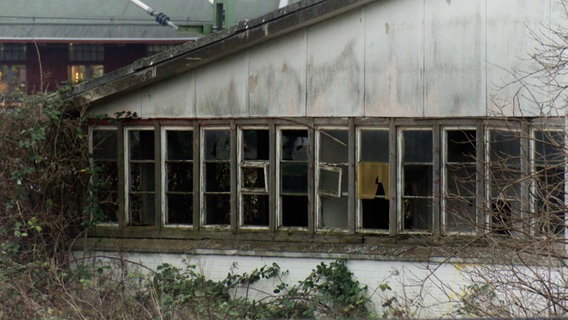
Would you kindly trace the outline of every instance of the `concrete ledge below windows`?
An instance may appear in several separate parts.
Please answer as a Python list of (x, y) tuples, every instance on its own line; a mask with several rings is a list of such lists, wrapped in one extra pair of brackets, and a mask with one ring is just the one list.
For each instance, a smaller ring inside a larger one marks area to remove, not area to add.
[[(153, 239), (145, 238), (86, 238), (77, 242), (75, 248), (79, 250), (120, 252), (129, 253), (163, 253), (187, 255), (213, 255), (236, 256), (331, 259), (422, 262), (442, 263), (447, 262), (493, 263), (502, 263), (501, 259), (504, 255), (506, 249), (500, 250), (492, 246), (474, 245), (464, 246), (459, 245), (460, 240), (444, 239), (440, 240), (411, 238), (405, 239), (396, 239), (381, 237), (374, 239), (367, 239), (360, 237), (360, 243), (342, 243), (326, 241), (326, 237), (311, 236), (306, 234), (306, 242), (292, 241), (256, 241), (237, 236), (231, 237), (227, 235), (226, 239), (169, 239), (157, 238)], [(447, 242), (456, 242), (453, 246)]]

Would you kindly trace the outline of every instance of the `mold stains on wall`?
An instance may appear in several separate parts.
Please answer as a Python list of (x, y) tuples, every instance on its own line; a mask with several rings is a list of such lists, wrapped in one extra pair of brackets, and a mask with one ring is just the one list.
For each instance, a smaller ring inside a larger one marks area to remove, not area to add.
[(362, 100), (362, 60), (356, 51), (357, 45), (355, 39), (345, 41), (343, 49), (334, 57), (322, 63), (320, 58), (314, 55), (310, 56), (308, 66), (308, 95), (307, 99), (308, 111), (308, 115), (312, 116), (351, 115), (355, 115), (359, 113), (358, 108)]
[(255, 90), (257, 86), (258, 82), (258, 76), (256, 75), (249, 75), (249, 93), (253, 93)]
[(304, 102), (304, 85), (299, 71), (292, 67), (289, 62), (285, 60), (280, 63), (267, 65), (258, 70), (257, 74), (249, 76), (250, 116), (301, 116), (305, 115)]
[(208, 90), (201, 99), (201, 105), (198, 106), (198, 116), (214, 116), (223, 117), (240, 116), (242, 115), (240, 101), (242, 100), (238, 93), (237, 85), (234, 79), (231, 79), (226, 86), (219, 86), (212, 90)]

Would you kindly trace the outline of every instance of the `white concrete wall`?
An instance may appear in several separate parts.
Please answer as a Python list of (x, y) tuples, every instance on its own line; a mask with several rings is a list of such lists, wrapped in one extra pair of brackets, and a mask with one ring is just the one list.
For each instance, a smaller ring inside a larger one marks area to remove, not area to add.
[[(523, 70), (529, 71), (535, 68), (528, 56), (538, 47), (530, 32), (539, 32), (566, 21), (558, 0), (423, 0), (386, 0), (379, 1), (208, 65), (187, 75), (159, 83), (120, 98), (113, 99), (104, 106), (93, 108), (94, 113), (110, 113), (124, 110), (135, 111), (142, 117), (164, 117), (181, 118), (296, 116), (451, 117), (466, 116), (540, 114), (529, 100), (530, 92), (519, 90), (520, 84), (514, 82)], [(521, 106), (513, 104), (516, 93)]]
[[(371, 296), (372, 306), (377, 313), (382, 314), (385, 310), (382, 306), (386, 300), (395, 296), (403, 303), (414, 302), (406, 307), (406, 311), (412, 313), (412, 318), (436, 318), (455, 314), (455, 304), (451, 300), (455, 301), (464, 290), (468, 283), (461, 273), (462, 265), (450, 263), (434, 264), (390, 261), (350, 260), (346, 264), (358, 282), (362, 285), (368, 285), (367, 295)], [(121, 258), (120, 263), (113, 261), (117, 266), (124, 267), (126, 272), (137, 272), (148, 273), (149, 269), (155, 270), (160, 265), (166, 263), (182, 268), (186, 263), (196, 265), (196, 270), (212, 280), (223, 280), (231, 271), (235, 274), (249, 273), (255, 269), (277, 263), (282, 271), (289, 271), (282, 280), (292, 286), (305, 279), (316, 266), (323, 262), (329, 265), (335, 259), (270, 257), (238, 256), (210, 254), (188, 255), (156, 253), (133, 253), (123, 254), (104, 252), (94, 253), (100, 257), (97, 261), (111, 261), (107, 258), (112, 256)], [(257, 290), (248, 290), (249, 298), (258, 298), (263, 297), (262, 292), (271, 293), (279, 282), (263, 280), (252, 286)], [(384, 292), (379, 289), (380, 284), (387, 284), (393, 289)], [(244, 290), (236, 293), (244, 295)]]

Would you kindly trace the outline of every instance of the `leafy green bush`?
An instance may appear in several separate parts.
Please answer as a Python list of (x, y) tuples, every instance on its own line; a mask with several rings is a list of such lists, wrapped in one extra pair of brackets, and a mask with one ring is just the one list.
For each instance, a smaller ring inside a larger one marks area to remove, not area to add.
[[(180, 319), (190, 314), (197, 318), (218, 319), (265, 319), (269, 318), (290, 319), (322, 318), (329, 319), (371, 318), (373, 314), (368, 307), (369, 299), (365, 293), (367, 288), (354, 279), (344, 260), (339, 260), (329, 264), (321, 263), (303, 280), (291, 286), (280, 279), (284, 273), (277, 264), (253, 270), (250, 274), (237, 275), (231, 273), (222, 281), (207, 280), (203, 275), (195, 271), (196, 265), (186, 265), (185, 270), (167, 264), (161, 265), (150, 283), (151, 287), (157, 292), (158, 300), (164, 314), (170, 319)], [(248, 292), (252, 285), (263, 279), (276, 279), (278, 283), (272, 293), (264, 293), (263, 297), (257, 300), (249, 299), (248, 295), (240, 296), (235, 293), (240, 289)]]
[(18, 103), (0, 110), (0, 279), (4, 280), (0, 288), (0, 318), (34, 318), (53, 309), (51, 305), (58, 304), (57, 298), (49, 295), (52, 289), (59, 286), (59, 275), (68, 263), (70, 246), (80, 233), (89, 176), (81, 173), (81, 169), (88, 168), (88, 156), (86, 138), (82, 131), (82, 119), (80, 111), (67, 108), (60, 92), (52, 95), (39, 95), (22, 97)]

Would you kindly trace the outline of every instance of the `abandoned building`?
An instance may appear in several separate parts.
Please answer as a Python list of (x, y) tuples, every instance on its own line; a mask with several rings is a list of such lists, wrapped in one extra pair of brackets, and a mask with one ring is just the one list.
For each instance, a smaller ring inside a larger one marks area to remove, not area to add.
[(136, 60), (188, 41), (192, 41), (215, 30), (219, 30), (229, 26), (238, 20), (255, 17), (278, 8), (282, 1), (234, 0), (163, 1), (149, 0), (145, 2), (158, 12), (163, 12), (179, 26), (178, 30), (160, 25), (150, 16), (129, 1), (112, 1), (103, 4), (84, 0), (59, 0), (55, 2), (49, 2), (37, 0), (24, 2), (5, 1), (0, 1), (3, 9), (0, 18), (0, 98), (5, 104), (22, 92), (31, 93), (46, 91), (55, 91), (65, 81), (77, 82), (97, 77), (131, 63)]
[[(212, 273), (226, 274), (226, 265), (237, 259), (242, 266), (277, 260), (295, 271), (322, 259), (347, 258), (356, 275), (369, 285), (394, 265), (418, 269), (417, 265), (443, 257), (455, 239), (490, 232), (509, 233), (510, 218), (533, 210), (545, 192), (519, 177), (525, 172), (534, 172), (559, 161), (556, 154), (564, 145), (564, 117), (554, 106), (537, 105), (523, 94), (524, 87), (517, 80), (513, 71), (532, 67), (529, 57), (537, 45), (531, 34), (543, 26), (553, 27), (565, 19), (558, 1), (488, 0), (303, 0), (219, 32), (139, 60), (127, 66), (75, 86), (70, 98), (76, 106), (87, 107), (92, 158), (108, 186), (99, 196), (103, 207), (96, 229), (89, 235), (88, 245), (100, 251), (129, 252), (146, 261), (189, 255), (212, 262)], [(563, 166), (553, 165), (555, 181), (564, 184)], [(546, 195), (564, 204), (564, 189)], [(564, 214), (550, 227), (563, 234)], [(497, 222), (487, 212), (499, 212), (503, 221)]]

